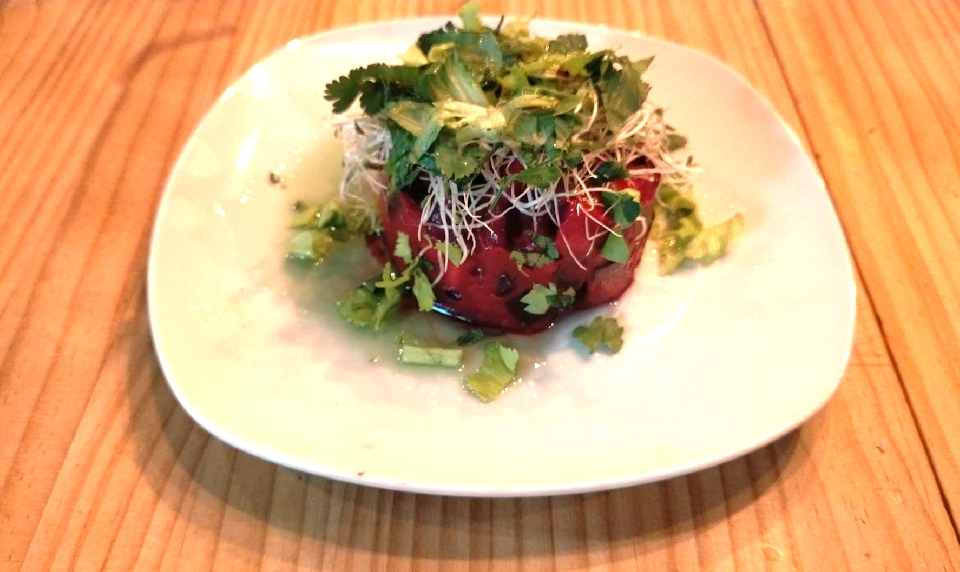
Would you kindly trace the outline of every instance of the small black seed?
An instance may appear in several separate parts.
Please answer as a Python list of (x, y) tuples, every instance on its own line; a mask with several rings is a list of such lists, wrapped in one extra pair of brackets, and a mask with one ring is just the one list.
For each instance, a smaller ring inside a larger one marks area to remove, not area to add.
[(502, 297), (506, 295), (513, 289), (514, 285), (512, 278), (508, 274), (504, 273), (498, 276), (498, 283), (495, 295), (499, 297)]

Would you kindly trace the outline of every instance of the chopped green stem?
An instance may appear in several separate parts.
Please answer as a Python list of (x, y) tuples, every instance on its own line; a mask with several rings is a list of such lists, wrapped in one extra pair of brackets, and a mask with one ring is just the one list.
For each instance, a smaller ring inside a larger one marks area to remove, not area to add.
[(459, 348), (450, 348), (424, 347), (408, 344), (403, 344), (400, 349), (399, 358), (402, 363), (411, 364), (437, 366), (455, 368), (460, 367), (462, 360), (463, 350)]

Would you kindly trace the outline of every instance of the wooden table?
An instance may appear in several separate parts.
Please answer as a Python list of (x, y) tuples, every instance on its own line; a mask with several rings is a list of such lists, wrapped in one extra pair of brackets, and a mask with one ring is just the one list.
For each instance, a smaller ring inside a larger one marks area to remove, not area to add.
[(605, 24), (691, 45), (718, 57), (757, 86), (801, 137), (825, 178), (852, 249), (858, 275), (858, 314), (852, 358), (839, 390), (823, 411), (791, 435), (742, 458), (682, 478), (610, 492), (549, 498), (477, 499), (415, 495), (349, 485), (289, 470), (239, 452), (201, 430), (172, 397), (153, 352), (145, 305), (146, 262), (152, 222), (166, 176), (191, 131), (221, 92), (252, 64), (295, 37), (357, 22), (455, 13), (457, 0), (423, 2), (348, 0), (234, 2), (207, 0), (33, 2), (0, 2), (0, 404), (0, 570), (93, 569), (385, 569), (960, 570), (960, 65), (960, 4), (936, 1), (819, 2), (785, 1), (486, 1), (482, 11)]

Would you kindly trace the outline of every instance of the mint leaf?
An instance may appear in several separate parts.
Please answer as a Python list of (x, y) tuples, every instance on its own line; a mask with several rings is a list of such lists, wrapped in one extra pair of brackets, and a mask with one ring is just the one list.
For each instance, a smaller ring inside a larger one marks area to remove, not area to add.
[(601, 345), (605, 345), (614, 353), (618, 353), (622, 347), (623, 342), (622, 338), (623, 328), (620, 326), (615, 318), (608, 318), (597, 316), (589, 325), (576, 327), (573, 332), (573, 336), (584, 344), (591, 354), (595, 353)]
[(519, 354), (515, 349), (505, 346), (498, 342), (487, 342), (484, 347), (484, 360), (476, 373), (466, 376), (466, 387), (483, 401), (490, 402), (508, 386), (512, 383), (515, 377)]

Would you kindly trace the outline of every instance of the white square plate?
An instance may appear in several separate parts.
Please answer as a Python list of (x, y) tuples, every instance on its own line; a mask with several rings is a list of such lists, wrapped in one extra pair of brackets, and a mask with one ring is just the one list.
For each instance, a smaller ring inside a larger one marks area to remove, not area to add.
[[(586, 32), (592, 50), (611, 46), (634, 58), (657, 56), (644, 78), (653, 85), (650, 98), (666, 109), (666, 119), (690, 139), (689, 149), (703, 169), (695, 182), (703, 216), (711, 221), (742, 211), (747, 227), (725, 260), (659, 278), (651, 243), (634, 285), (618, 304), (598, 311), (617, 316), (626, 331), (620, 354), (589, 356), (569, 334), (596, 312), (573, 316), (546, 333), (521, 341), (520, 382), (492, 404), (482, 404), (461, 388), (462, 373), (398, 365), (392, 340), (377, 343), (339, 321), (333, 302), (377, 269), (372, 262), (353, 263), (342, 257), (311, 271), (300, 271), (283, 262), (291, 202), (332, 194), (339, 173), (340, 150), (323, 123), (331, 111), (322, 94), (326, 83), (353, 68), (375, 62), (392, 62), (423, 32), (440, 27), (446, 20), (432, 19), (377, 24), (334, 31), (296, 41), (260, 62), (225, 92), (198, 127), (172, 171), (157, 217), (149, 263), (149, 311), (157, 353), (171, 388), (188, 413), (215, 436), (247, 452), (287, 466), (341, 480), (401, 490), (458, 495), (511, 496), (581, 492), (637, 484), (691, 472), (749, 452), (796, 427), (825, 404), (845, 371), (854, 326), (855, 288), (849, 253), (831, 201), (815, 168), (784, 123), (752, 88), (718, 61), (690, 49), (613, 30), (555, 22), (533, 22), (537, 35)], [(270, 184), (269, 171), (281, 170), (284, 184)]]

